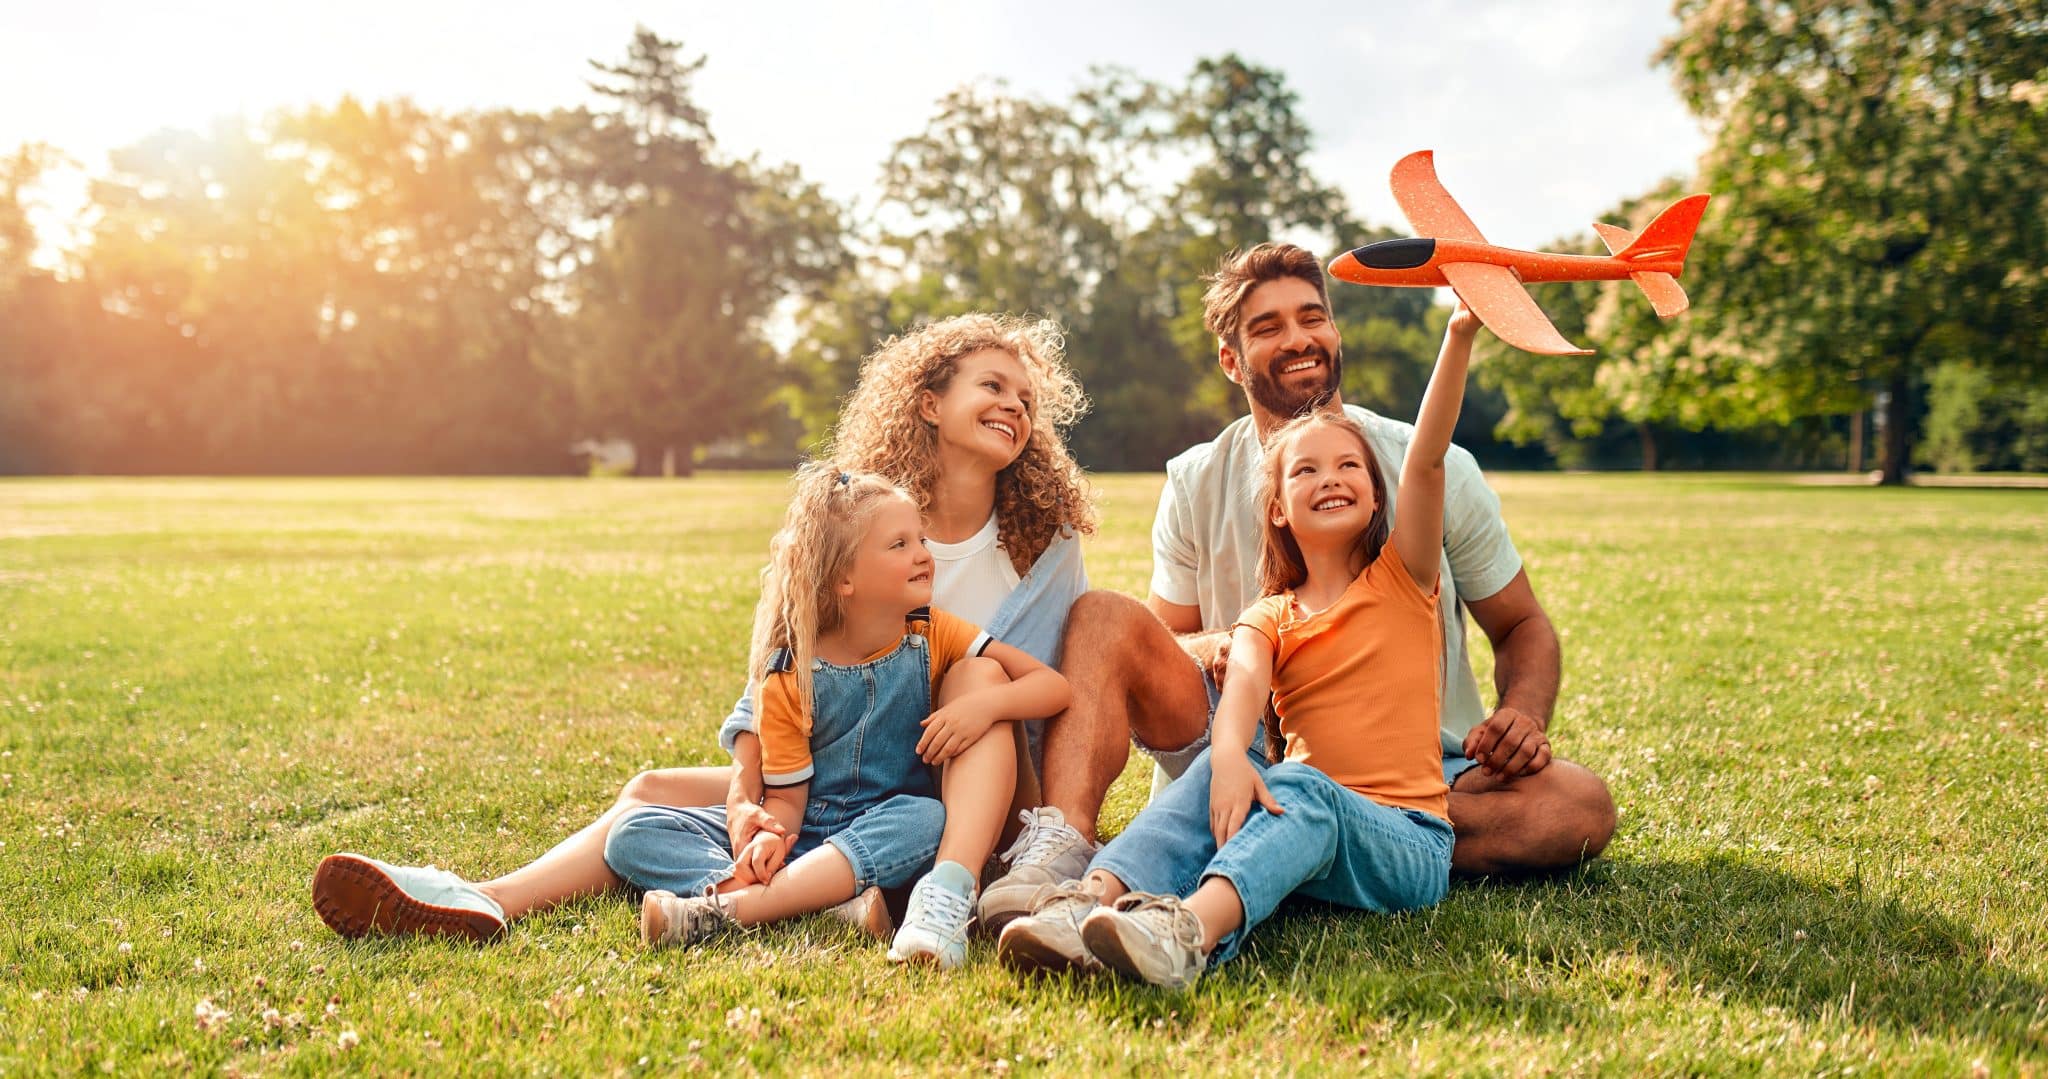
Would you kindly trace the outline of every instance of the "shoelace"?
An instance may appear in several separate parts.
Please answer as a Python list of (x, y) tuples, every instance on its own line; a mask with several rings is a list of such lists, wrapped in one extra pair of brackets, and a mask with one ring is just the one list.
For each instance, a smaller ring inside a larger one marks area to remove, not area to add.
[(913, 890), (911, 907), (906, 913), (906, 925), (934, 926), (934, 915), (943, 920), (938, 922), (950, 935), (957, 935), (964, 931), (971, 917), (972, 901), (944, 887), (932, 886)]
[(1100, 904), (1097, 895), (1082, 887), (1079, 882), (1064, 882), (1042, 885), (1032, 898), (1029, 907), (1035, 917), (1042, 917), (1071, 903), (1079, 903), (1091, 910)]
[(1130, 916), (1155, 933), (1164, 930), (1164, 936), (1199, 950), (1202, 937), (1202, 927), (1196, 915), (1185, 907), (1177, 897), (1136, 892), (1120, 897), (1113, 908)]
[(1082, 842), (1079, 831), (1062, 820), (1057, 824), (1042, 822), (1038, 813), (1031, 810), (1020, 810), (1019, 819), (1024, 826), (1013, 845), (1001, 855), (1002, 860), (1012, 868), (1038, 864), (1049, 859), (1067, 842)]

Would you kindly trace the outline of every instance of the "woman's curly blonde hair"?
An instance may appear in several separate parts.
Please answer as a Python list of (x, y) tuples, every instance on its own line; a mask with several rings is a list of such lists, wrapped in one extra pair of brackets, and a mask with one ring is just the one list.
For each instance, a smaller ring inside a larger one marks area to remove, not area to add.
[(940, 473), (936, 429), (919, 415), (919, 396), (926, 390), (943, 395), (956, 374), (956, 360), (983, 349), (999, 349), (1013, 355), (1027, 371), (1035, 390), (1028, 437), (1020, 456), (996, 476), (995, 510), (999, 540), (1021, 576), (1065, 528), (1091, 534), (1096, 526), (1092, 493), (1064, 443), (1063, 432), (1083, 415), (1089, 405), (1064, 356), (1061, 330), (1054, 322), (975, 312), (936, 321), (887, 340), (864, 361), (857, 384), (823, 453), (827, 457), (888, 478), (909, 492), (921, 513), (929, 511)]

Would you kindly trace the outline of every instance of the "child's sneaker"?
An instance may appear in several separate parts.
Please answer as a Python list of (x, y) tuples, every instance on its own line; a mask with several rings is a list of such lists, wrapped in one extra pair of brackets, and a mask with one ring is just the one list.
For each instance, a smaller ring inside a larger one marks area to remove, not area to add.
[(979, 915), (985, 931), (997, 935), (1013, 920), (1031, 913), (1031, 903), (1043, 886), (1062, 884), (1083, 877), (1096, 850), (1065, 818), (1058, 808), (1044, 807), (1019, 812), (1024, 825), (1014, 844), (1001, 857), (1010, 870), (986, 888), (979, 903)]
[(1112, 906), (1097, 908), (1082, 921), (1081, 934), (1085, 948), (1105, 966), (1124, 975), (1159, 987), (1181, 990), (1191, 987), (1203, 972), (1208, 958), (1202, 949), (1203, 931), (1199, 918), (1176, 897), (1133, 892), (1118, 898)]
[(681, 897), (664, 889), (647, 892), (642, 903), (641, 929), (644, 942), (651, 948), (674, 946), (686, 947), (736, 928), (740, 925), (728, 909), (724, 897), (713, 895)]
[(1043, 886), (1032, 904), (1031, 913), (1011, 922), (1001, 933), (996, 946), (1000, 962), (1020, 972), (1054, 973), (1068, 970), (1092, 974), (1103, 966), (1084, 945), (1080, 931), (1082, 921), (1099, 906), (1098, 897), (1074, 882)]
[(917, 961), (936, 964), (941, 970), (951, 970), (964, 962), (966, 938), (974, 914), (975, 882), (972, 873), (958, 863), (942, 862), (917, 883), (911, 894), (903, 925), (897, 932), (887, 957), (893, 962)]
[(830, 908), (826, 913), (832, 917), (855, 927), (874, 939), (890, 939), (894, 933), (895, 926), (880, 888), (871, 886), (853, 898)]
[(414, 867), (395, 866), (360, 855), (344, 853), (327, 856), (316, 869), (312, 884), (313, 903), (320, 918), (337, 933), (353, 940), (370, 934), (448, 936), (487, 942), (506, 931), (502, 907), (469, 882), (436, 866)]

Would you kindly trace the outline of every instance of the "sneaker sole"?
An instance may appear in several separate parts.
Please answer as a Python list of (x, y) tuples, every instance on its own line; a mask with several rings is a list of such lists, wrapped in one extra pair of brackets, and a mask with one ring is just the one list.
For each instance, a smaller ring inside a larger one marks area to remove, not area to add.
[(999, 962), (1018, 973), (1051, 975), (1068, 972), (1091, 975), (1102, 968), (1092, 955), (1087, 961), (1078, 960), (1027, 931), (1011, 932), (1006, 930), (997, 939), (997, 953)]
[[(1122, 917), (1091, 917), (1080, 926), (1083, 945), (1108, 969), (1128, 979), (1165, 989), (1184, 990), (1193, 985), (1193, 979), (1182, 981), (1156, 981), (1145, 974), (1125, 940), (1126, 926)], [(1131, 935), (1142, 945), (1150, 945), (1149, 939), (1132, 929)]]
[(387, 875), (365, 860), (345, 855), (332, 855), (322, 860), (314, 875), (312, 889), (315, 910), (324, 923), (343, 938), (356, 939), (371, 935), (451, 937), (482, 943), (496, 939), (506, 931), (504, 923), (481, 912), (424, 904), (405, 894)]

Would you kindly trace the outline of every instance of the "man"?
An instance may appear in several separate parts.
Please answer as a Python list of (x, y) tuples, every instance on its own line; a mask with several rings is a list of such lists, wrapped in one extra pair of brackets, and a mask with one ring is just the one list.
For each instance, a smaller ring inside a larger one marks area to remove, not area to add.
[[(1250, 413), (1171, 461), (1153, 529), (1154, 567), (1150, 597), (1143, 603), (1101, 590), (1080, 596), (1069, 616), (1059, 669), (1077, 689), (1073, 704), (1047, 731), (1042, 782), (1047, 808), (1036, 811), (1014, 849), (1009, 872), (984, 890), (979, 914), (990, 933), (1028, 912), (1039, 887), (1081, 877), (1096, 844), (1095, 821), (1109, 786), (1123, 770), (1133, 740), (1175, 777), (1204, 749), (1233, 621), (1256, 597), (1259, 509), (1253, 502), (1264, 435), (1310, 408), (1342, 408), (1366, 429), (1393, 497), (1413, 427), (1340, 403), (1341, 346), (1319, 260), (1297, 245), (1264, 244), (1225, 259), (1204, 297), (1206, 327), (1217, 337), (1219, 366), (1245, 393)], [(1442, 618), (1445, 646), (1442, 740), (1450, 814), (1457, 835), (1452, 868), (1466, 874), (1526, 873), (1570, 866), (1600, 853), (1613, 833), (1616, 811), (1604, 781), (1582, 766), (1554, 757), (1546, 734), (1560, 679), (1559, 644), (1508, 536), (1496, 499), (1469, 453), (1454, 446), (1446, 460)], [(1464, 614), (1469, 611), (1494, 650), (1497, 705), (1485, 710), (1464, 647)]]

